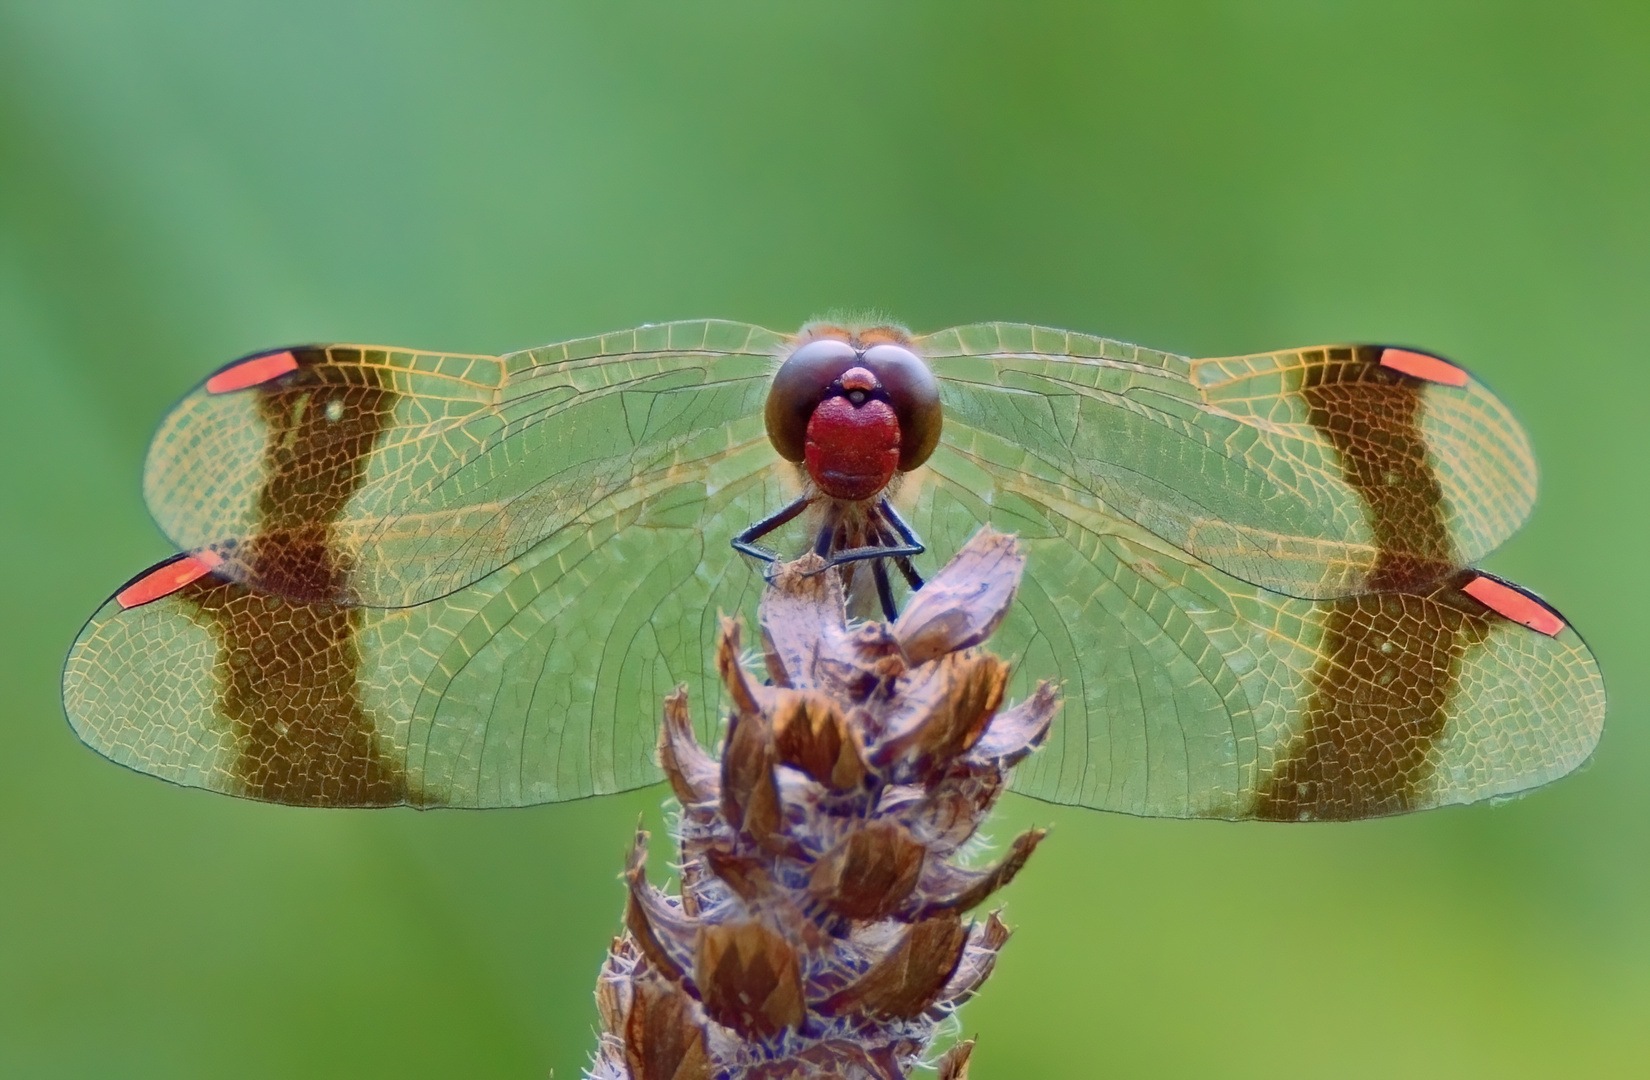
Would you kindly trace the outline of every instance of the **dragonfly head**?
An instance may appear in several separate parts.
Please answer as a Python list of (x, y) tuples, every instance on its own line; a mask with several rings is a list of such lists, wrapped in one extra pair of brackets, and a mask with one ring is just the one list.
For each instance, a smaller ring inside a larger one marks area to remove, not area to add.
[(764, 412), (769, 436), (777, 451), (788, 460), (805, 463), (811, 477), (824, 493), (838, 499), (863, 500), (879, 495), (897, 471), (909, 471), (924, 463), (938, 442), (942, 419), (937, 383), (926, 365), (908, 346), (905, 336), (884, 328), (856, 333), (832, 327), (817, 327), (787, 357), (775, 375)]

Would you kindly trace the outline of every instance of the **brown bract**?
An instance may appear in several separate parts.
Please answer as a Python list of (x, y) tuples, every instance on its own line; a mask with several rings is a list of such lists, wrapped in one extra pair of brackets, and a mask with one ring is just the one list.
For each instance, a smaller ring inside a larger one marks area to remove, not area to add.
[[(666, 699), (659, 760), (679, 802), (680, 895), (656, 889), (645, 880), (646, 834), (639, 834), (627, 868), (626, 932), (612, 948), (597, 985), (604, 1033), (589, 1075), (602, 1080), (824, 1078), (899, 1080), (928, 1053), (936, 1029), (985, 982), (1009, 933), (996, 914), (972, 923), (964, 915), (1013, 878), (1045, 835), (1040, 829), (1022, 834), (996, 864), (973, 869), (957, 859), (1006, 784), (1006, 769), (1040, 745), (1059, 706), (1056, 692), (1045, 683), (1020, 705), (1002, 707), (1009, 666), (977, 648), (1001, 620), (1015, 592), (1025, 560), (1013, 538), (984, 529), (914, 600), (897, 624), (848, 624), (839, 579), (810, 556), (780, 569), (761, 605), (761, 634), (768, 681), (757, 680), (741, 663), (741, 627), (724, 619), (715, 661), (732, 705), (719, 759), (698, 746), (682, 689)], [(972, 1043), (959, 1043), (933, 1063), (945, 1078), (964, 1080)]]

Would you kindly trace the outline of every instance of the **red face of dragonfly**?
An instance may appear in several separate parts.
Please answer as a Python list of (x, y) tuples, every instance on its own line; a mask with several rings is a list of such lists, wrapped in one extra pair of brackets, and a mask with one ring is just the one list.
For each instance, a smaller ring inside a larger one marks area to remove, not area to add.
[(765, 409), (766, 429), (776, 450), (788, 460), (804, 463), (810, 477), (824, 494), (840, 500), (861, 501), (879, 496), (897, 472), (911, 471), (926, 461), (939, 441), (942, 419), (937, 383), (927, 366), (908, 348), (908, 339), (899, 330), (881, 327), (855, 334), (833, 327), (813, 328), (776, 373)]

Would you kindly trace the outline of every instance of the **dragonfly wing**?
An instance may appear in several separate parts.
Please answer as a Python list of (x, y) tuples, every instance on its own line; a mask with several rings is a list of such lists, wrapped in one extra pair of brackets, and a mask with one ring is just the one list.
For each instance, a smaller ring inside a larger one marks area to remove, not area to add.
[(1390, 587), (1413, 588), (1445, 577), (1491, 551), (1523, 523), (1533, 504), (1537, 474), (1527, 437), (1505, 407), (1462, 369), (1424, 354), (1363, 346), (1336, 346), (1200, 361), (1098, 338), (1024, 325), (991, 323), (946, 330), (916, 342), (940, 381), (945, 413), (943, 442), (1000, 478), (996, 490), (1013, 491), (1013, 475), (1059, 486), (1070, 501), (1142, 526), (1195, 557), (1251, 584), (1296, 597), (1327, 598)]
[(184, 399), (168, 416), (152, 443), (145, 471), (145, 496), (161, 528), (181, 549), (211, 553), (219, 575), (294, 599), (387, 607), (420, 604), (462, 588), (505, 565), (644, 473), (668, 469), (686, 445), (737, 417), (760, 412), (781, 337), (754, 326), (717, 320), (655, 325), (494, 358), (357, 346), (327, 346), (266, 354), (229, 365)]
[[(761, 582), (724, 541), (797, 494), (799, 471), (774, 457), (760, 419), (778, 336), (733, 323), (662, 326), (497, 360), (338, 348), (258, 357), (222, 371), (175, 410), (152, 449), (146, 484), (158, 518), (191, 554), (125, 589), (86, 625), (65, 666), (64, 700), (77, 733), (114, 759), (175, 781), (276, 801), (329, 805), (523, 805), (618, 790), (652, 781), (656, 702), (680, 681), (708, 704), (720, 696), (707, 668), (717, 611), (750, 611)], [(985, 521), (1027, 540), (1032, 571), (998, 644), (1020, 654), (1022, 679), (1058, 674), (1068, 702), (1051, 747), (1028, 762), (1017, 783), (1037, 797), (1144, 814), (1231, 817), (1358, 817), (1514, 793), (1573, 769), (1596, 743), (1604, 706), (1596, 665), (1572, 630), (1530, 631), (1480, 599), (1459, 567), (1517, 527), (1534, 492), (1524, 435), (1476, 383), (1445, 387), (1453, 370), (1343, 348), (1199, 362), (1033, 328), (991, 325), (925, 339), (948, 409), (942, 446), (895, 497), (942, 558)]]
[[(982, 522), (1020, 535), (1028, 553), (1028, 572), (1014, 608), (991, 644), (1017, 659), (1012, 696), (1025, 696), (1038, 678), (1062, 679), (1064, 704), (1046, 747), (1016, 768), (1015, 789), (1045, 800), (1149, 816), (1349, 820), (1511, 795), (1560, 777), (1588, 758), (1602, 729), (1605, 699), (1597, 664), (1579, 636), (1544, 607), (1498, 582), (1499, 594), (1472, 586), (1481, 575), (1465, 570), (1417, 590), (1383, 590), (1321, 601), (1288, 596), (1237, 579), (1131, 522), (1105, 515), (1055, 481), (1024, 480), (1011, 486), (971, 456), (943, 444), (900, 497), (901, 508), (937, 551), (953, 551)], [(1554, 636), (1521, 625), (1502, 610), (1556, 632)]]
[(714, 724), (720, 691), (710, 663), (719, 611), (753, 613), (762, 579), (729, 548), (726, 537), (799, 491), (797, 471), (771, 454), (758, 408), (679, 447), (672, 459), (584, 509), (524, 555), (474, 584), (415, 607), (378, 609), (295, 601), (222, 579), (186, 559), (163, 564), (106, 604), (83, 629), (65, 665), (64, 702), (73, 728), (91, 747), (125, 765), (175, 782), (271, 801), (312, 805), (511, 806), (564, 800), (641, 786), (660, 778), (653, 759), (659, 702), (676, 684), (688, 683), (702, 723)]

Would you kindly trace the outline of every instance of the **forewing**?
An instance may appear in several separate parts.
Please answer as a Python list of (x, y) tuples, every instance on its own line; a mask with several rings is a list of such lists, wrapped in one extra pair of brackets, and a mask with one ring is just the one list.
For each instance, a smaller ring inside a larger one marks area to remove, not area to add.
[(1521, 525), (1533, 505), (1537, 474), (1527, 437), (1505, 407), (1461, 368), (1422, 354), (1369, 346), (1335, 346), (1198, 361), (1104, 339), (1018, 324), (991, 323), (955, 328), (916, 341), (940, 381), (945, 416), (942, 443), (993, 477), (980, 491), (1002, 492), (1012, 505), (1017, 476), (1054, 488), (1076, 509), (1129, 520), (1244, 582), (1286, 595), (1324, 599), (1395, 587), (1412, 589), (1444, 578), (1492, 550)]
[[(732, 552), (724, 538), (799, 492), (796, 468), (775, 459), (762, 428), (760, 386), (753, 408), (679, 446), (671, 461), (592, 503), (516, 561), (468, 587), (415, 607), (387, 610), (293, 601), (225, 580), (186, 560), (157, 568), (104, 606), (83, 629), (66, 663), (63, 701), (80, 738), (115, 761), (172, 781), (264, 800), (310, 805), (510, 806), (556, 801), (637, 787), (660, 778), (653, 753), (661, 700), (678, 683), (688, 684), (706, 739), (720, 711), (718, 682), (709, 666), (719, 611), (753, 613), (762, 578)], [(660, 417), (692, 406), (692, 387), (681, 402), (659, 394)]]
[[(1488, 591), (1472, 584), (1483, 576), (1464, 570), (1416, 590), (1386, 589), (1326, 601), (1291, 597), (1236, 579), (1130, 522), (1104, 515), (1054, 481), (1031, 479), (1010, 486), (978, 460), (947, 444), (901, 491), (897, 502), (936, 552), (954, 551), (982, 522), (1021, 535), (1029, 567), (1016, 604), (991, 646), (1016, 658), (1011, 697), (1024, 697), (1041, 678), (1061, 679), (1064, 703), (1047, 745), (1016, 768), (1015, 789), (1046, 800), (1142, 815), (1286, 820), (1363, 818), (1515, 794), (1562, 776), (1588, 758), (1602, 729), (1605, 699), (1597, 664), (1581, 639), (1547, 608), (1504, 586)], [(1476, 597), (1555, 633), (1532, 630)]]
[(388, 348), (335, 345), (265, 354), (229, 365), (184, 399), (166, 419), (150, 447), (144, 492), (158, 523), (179, 547), (216, 556), (218, 575), (294, 599), (386, 607), (416, 605), (461, 589), (516, 558), (644, 474), (668, 472), (696, 439), (760, 408), (781, 337), (757, 327), (717, 320), (654, 325), (499, 357), (449, 355)]

